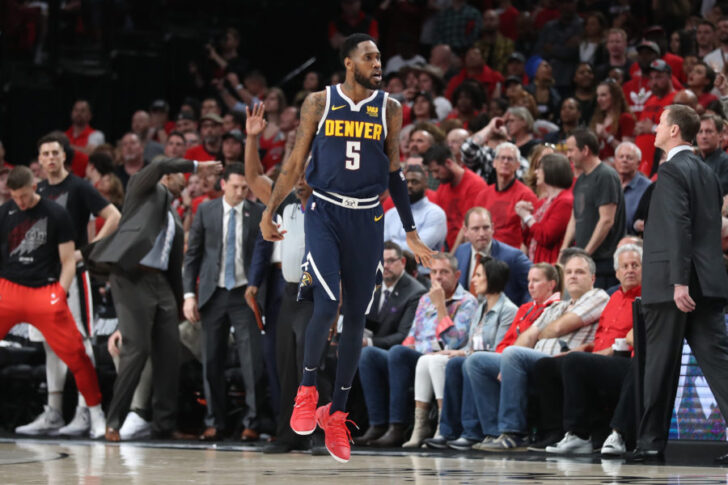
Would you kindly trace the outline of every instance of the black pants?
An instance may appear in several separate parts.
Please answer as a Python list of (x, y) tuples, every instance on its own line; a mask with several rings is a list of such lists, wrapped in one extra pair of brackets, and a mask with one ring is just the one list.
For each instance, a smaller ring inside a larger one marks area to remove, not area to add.
[(611, 258), (599, 259), (594, 261), (596, 266), (596, 278), (594, 283), (594, 287), (606, 290), (620, 283), (616, 278), (613, 259)]
[(129, 410), (134, 392), (147, 359), (151, 356), (153, 375), (153, 395), (152, 402), (154, 430), (161, 433), (176, 430), (179, 365), (179, 358), (178, 303), (164, 273), (135, 271), (127, 272), (117, 269), (109, 276), (123, 341), (117, 378), (114, 385), (114, 392), (107, 416), (107, 426), (118, 430)]
[(206, 425), (220, 429), (225, 429), (226, 421), (226, 405), (227, 385), (225, 375), (227, 352), (231, 325), (234, 330), (235, 342), (244, 384), (246, 409), (242, 421), (243, 426), (256, 430), (259, 428), (258, 404), (259, 396), (256, 389), (256, 385), (262, 373), (261, 336), (252, 311), (244, 301), (245, 286), (228, 291), (223, 288), (217, 288), (211, 297), (200, 310), (202, 324), (201, 341), (205, 392), (207, 403)]
[(638, 439), (638, 447), (648, 450), (663, 450), (667, 442), (671, 417), (678, 384), (684, 338), (687, 340), (724, 416), (728, 416), (728, 340), (722, 302), (704, 298), (695, 298), (696, 310), (686, 314), (680, 311), (673, 302), (654, 304), (643, 304), (646, 328), (645, 373), (643, 397), (644, 411), (640, 424)]

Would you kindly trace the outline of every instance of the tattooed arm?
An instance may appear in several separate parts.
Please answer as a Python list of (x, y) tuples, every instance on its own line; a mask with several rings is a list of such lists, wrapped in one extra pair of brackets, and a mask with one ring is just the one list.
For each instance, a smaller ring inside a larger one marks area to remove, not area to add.
[(318, 91), (307, 96), (301, 108), (300, 123), (298, 128), (294, 147), (290, 156), (285, 162), (271, 194), (261, 220), (260, 227), (263, 237), (270, 241), (283, 240), (283, 235), (273, 221), (273, 215), (280, 204), (291, 191), (303, 172), (319, 122), (324, 112), (326, 100), (326, 91)]
[(414, 221), (409, 202), (407, 190), (407, 184), (401, 171), (399, 156), (399, 138), (402, 122), (402, 111), (400, 103), (394, 99), (388, 98), (387, 103), (386, 121), (387, 125), (387, 136), (385, 140), (385, 149), (390, 161), (390, 173), (389, 180), (390, 194), (405, 228), (407, 245), (413, 251), (416, 261), (430, 268), (431, 262), (431, 257), (434, 253), (420, 238), (414, 226)]

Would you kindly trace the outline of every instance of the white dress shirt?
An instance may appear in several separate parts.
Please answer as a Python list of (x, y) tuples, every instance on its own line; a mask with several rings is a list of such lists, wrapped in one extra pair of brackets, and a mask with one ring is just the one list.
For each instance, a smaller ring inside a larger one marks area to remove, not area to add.
[(675, 155), (683, 151), (690, 150), (691, 152), (694, 148), (690, 145), (679, 145), (675, 147), (674, 147), (670, 150), (669, 151), (667, 156), (666, 161), (670, 161)]
[[(468, 267), (467, 283), (469, 288), (471, 282), (472, 276), (475, 270), (476, 254), (478, 254), (478, 251), (475, 251), (471, 245), (471, 250), (470, 263)], [(481, 255), (481, 261), (486, 257), (490, 255), (490, 251), (492, 243), (492, 240), (483, 250), (479, 252)]]
[(230, 211), (234, 210), (236, 214), (235, 237), (235, 253), (236, 257), (235, 266), (235, 288), (248, 284), (244, 269), (243, 258), (243, 209), (244, 201), (233, 207), (228, 204), (223, 197), (223, 212), (222, 241), (221, 260), (219, 269), (218, 284), (219, 287), (225, 287), (225, 271), (227, 243), (227, 232), (229, 223)]

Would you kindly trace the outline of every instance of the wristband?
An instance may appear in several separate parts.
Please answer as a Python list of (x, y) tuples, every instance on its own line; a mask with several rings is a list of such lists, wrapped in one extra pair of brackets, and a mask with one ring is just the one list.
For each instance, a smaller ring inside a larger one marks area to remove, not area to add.
[(410, 205), (406, 179), (401, 169), (389, 173), (389, 187), (390, 195), (400, 217), (405, 232), (410, 232), (416, 230), (415, 224)]

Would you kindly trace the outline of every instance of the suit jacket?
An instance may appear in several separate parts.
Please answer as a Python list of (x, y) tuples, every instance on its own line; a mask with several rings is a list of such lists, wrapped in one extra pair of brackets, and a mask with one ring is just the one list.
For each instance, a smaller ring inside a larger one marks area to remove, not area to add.
[(395, 286), (388, 300), (383, 305), (380, 311), (376, 312), (382, 289), (382, 285), (376, 290), (371, 311), (366, 320), (366, 328), (373, 332), (372, 339), (374, 346), (386, 349), (401, 343), (408, 334), (412, 325), (419, 299), (427, 290), (422, 284), (405, 272)]
[[(528, 290), (528, 273), (533, 263), (527, 258), (523, 252), (513, 247), (499, 241), (493, 239), (491, 243), (490, 256), (504, 262), (509, 266), (509, 277), (504, 292), (512, 302), (519, 306), (531, 299)], [(457, 248), (454, 255), (458, 262), (458, 267), (461, 272), (460, 283), (464, 288), (468, 289), (468, 279), (473, 270), (470, 266), (471, 258), (471, 243), (464, 243)]]
[[(173, 198), (171, 194), (159, 181), (164, 174), (183, 172), (192, 172), (195, 164), (190, 160), (166, 158), (159, 158), (132, 176), (128, 182), (121, 219), (118, 228), (107, 237), (87, 246), (83, 252), (89, 269), (95, 274), (108, 275), (115, 266), (130, 272), (152, 248), (161, 228), (166, 224), (166, 216)], [(172, 211), (175, 218), (176, 228), (174, 240), (170, 253), (166, 276), (180, 306), (183, 300), (181, 270), (184, 241), (183, 230), (177, 215)]]
[[(198, 304), (201, 309), (213, 294), (218, 285), (223, 245), (223, 197), (205, 202), (200, 205), (191, 226), (188, 238), (188, 248), (184, 258), (183, 284), (185, 293), (194, 293), (197, 281), (199, 276)], [(252, 281), (251, 268), (251, 262), (256, 239), (259, 233), (259, 225), (263, 210), (262, 206), (246, 200), (243, 205), (243, 266), (246, 274), (246, 278)]]
[(711, 168), (690, 151), (681, 151), (668, 162), (662, 164), (659, 169), (659, 176), (652, 195), (644, 235), (644, 252), (642, 300), (645, 304), (669, 302), (674, 300), (674, 284), (689, 285), (692, 298), (701, 296), (725, 300), (728, 287), (721, 246), (721, 214), (722, 200), (719, 180)]

